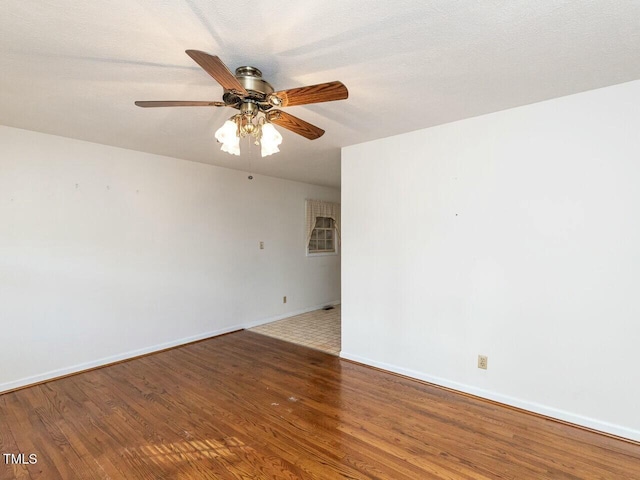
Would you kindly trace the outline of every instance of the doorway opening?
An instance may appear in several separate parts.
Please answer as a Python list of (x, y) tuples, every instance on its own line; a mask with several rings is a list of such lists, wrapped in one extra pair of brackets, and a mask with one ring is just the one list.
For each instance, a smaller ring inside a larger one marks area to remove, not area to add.
[(341, 348), (341, 306), (337, 305), (330, 309), (322, 309), (287, 318), (251, 328), (250, 331), (322, 351), (335, 355), (339, 355)]

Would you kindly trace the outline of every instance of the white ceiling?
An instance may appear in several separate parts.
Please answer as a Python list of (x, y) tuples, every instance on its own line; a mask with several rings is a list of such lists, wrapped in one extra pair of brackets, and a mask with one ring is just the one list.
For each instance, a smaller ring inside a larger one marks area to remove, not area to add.
[[(613, 0), (556, 0), (452, 1), (397, 0), (393, 2), (342, 0), (306, 1), (118, 0), (100, 1), (64, 0), (3, 0), (0, 12), (0, 124), (317, 184), (340, 186), (340, 147), (534, 102), (640, 78), (640, 2)], [(183, 52), (194, 48), (218, 55), (232, 70), (241, 65), (256, 65), (277, 90), (336, 80), (341, 80), (351, 92), (348, 100), (301, 107), (289, 107), (287, 111), (326, 130), (325, 136), (312, 142), (280, 128), (284, 139), (280, 153), (263, 159), (249, 140), (242, 141), (240, 158), (220, 152), (212, 134), (234, 110), (222, 108), (172, 108), (142, 109), (134, 106), (134, 100), (220, 100), (222, 89)]]

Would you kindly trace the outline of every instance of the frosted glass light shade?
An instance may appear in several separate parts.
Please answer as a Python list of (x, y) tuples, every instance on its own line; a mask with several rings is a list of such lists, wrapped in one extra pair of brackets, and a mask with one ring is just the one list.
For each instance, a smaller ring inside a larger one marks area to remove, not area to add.
[(278, 145), (282, 143), (282, 137), (280, 133), (275, 129), (271, 123), (266, 123), (262, 126), (261, 149), (261, 153), (262, 157), (263, 157), (279, 152)]
[(215, 138), (222, 144), (221, 149), (223, 151), (235, 155), (240, 155), (239, 138), (237, 135), (237, 125), (232, 121), (228, 120), (215, 132)]
[(240, 154), (239, 141), (239, 137), (235, 137), (235, 140), (232, 139), (232, 141), (227, 143), (223, 143), (221, 147), (221, 150), (230, 154), (239, 156)]

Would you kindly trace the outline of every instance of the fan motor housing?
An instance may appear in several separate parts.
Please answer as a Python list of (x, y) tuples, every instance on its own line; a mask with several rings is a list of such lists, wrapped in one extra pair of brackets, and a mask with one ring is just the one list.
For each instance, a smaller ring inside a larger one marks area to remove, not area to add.
[(259, 96), (263, 100), (269, 94), (274, 92), (273, 88), (267, 81), (262, 78), (262, 72), (255, 67), (249, 66), (244, 66), (236, 68), (235, 76), (244, 88), (251, 93), (261, 94)]

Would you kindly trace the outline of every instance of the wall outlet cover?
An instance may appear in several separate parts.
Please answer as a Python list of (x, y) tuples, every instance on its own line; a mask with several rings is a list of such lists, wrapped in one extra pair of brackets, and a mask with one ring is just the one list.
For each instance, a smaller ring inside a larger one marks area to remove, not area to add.
[(486, 369), (488, 368), (488, 357), (483, 355), (478, 355), (478, 368), (487, 370)]

